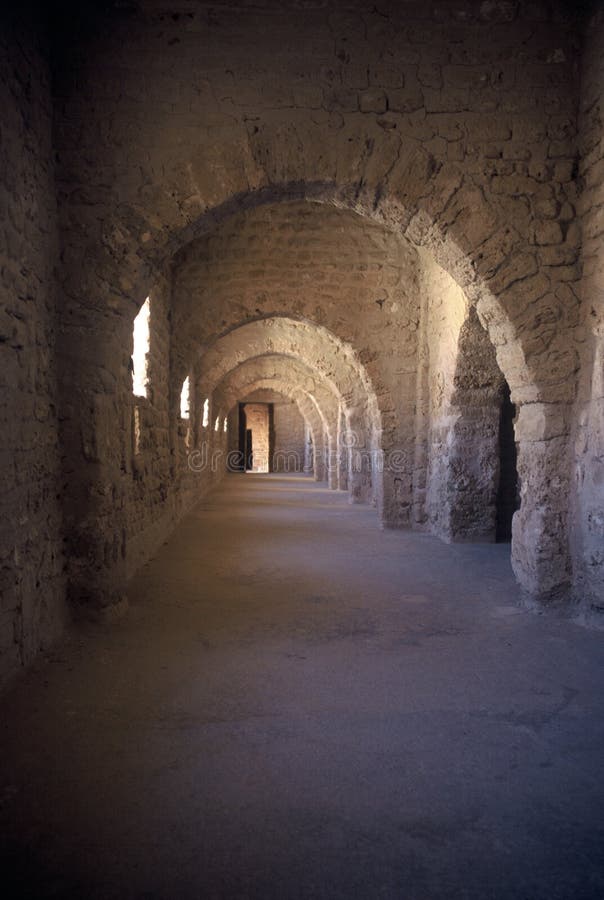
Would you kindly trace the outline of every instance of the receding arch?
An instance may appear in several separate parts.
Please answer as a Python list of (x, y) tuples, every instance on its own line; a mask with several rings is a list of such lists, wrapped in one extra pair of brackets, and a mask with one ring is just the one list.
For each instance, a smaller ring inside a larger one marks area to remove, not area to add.
[[(409, 148), (384, 183), (379, 183), (379, 194), (366, 183), (299, 179), (281, 181), (234, 193), (199, 213), (185, 227), (169, 236), (169, 242), (147, 256), (147, 267), (141, 266), (141, 286), (148, 284), (150, 272), (169, 258), (173, 269), (179, 269), (181, 253), (196, 239), (210, 233), (233, 215), (270, 204), (302, 201), (345, 209), (379, 224), (432, 255), (435, 260), (463, 289), (472, 303), (476, 303), (479, 314), (500, 357), (499, 364), (514, 389), (527, 388), (534, 380), (535, 370), (528, 365), (514, 322), (518, 284), (525, 280), (529, 264), (512, 266), (514, 251), (525, 262), (527, 253), (521, 230), (509, 226), (502, 202), (496, 197), (487, 198), (483, 190), (466, 175), (463, 179), (455, 165), (439, 163), (418, 146)], [(486, 224), (477, 235), (472, 225), (477, 219)], [(418, 180), (405, 180), (404, 174), (417, 176)]]
[[(337, 338), (322, 326), (285, 316), (273, 316), (254, 320), (231, 330), (213, 344), (197, 361), (196, 377), (203, 390), (211, 389), (221, 381), (229, 370), (249, 359), (280, 355), (283, 359), (300, 360), (306, 365), (304, 381), (310, 389), (306, 392), (313, 396), (317, 379), (325, 383), (335, 398), (329, 424), (324, 425), (327, 435), (327, 449), (321, 454), (331, 461), (337, 457), (337, 419), (339, 407), (343, 408), (348, 432), (355, 437), (350, 441), (349, 484), (352, 498), (356, 501), (375, 499), (379, 506), (382, 495), (380, 482), (383, 472), (366, 463), (381, 450), (381, 417), (378, 401), (365, 369), (352, 348)], [(332, 472), (329, 480), (335, 487), (338, 477)]]
[[(277, 377), (271, 377), (249, 373), (239, 381), (225, 385), (219, 395), (226, 408), (231, 410), (237, 402), (242, 401), (252, 392), (260, 390), (274, 390), (294, 400), (301, 414), (311, 431), (315, 445), (319, 445), (319, 440), (326, 431), (327, 423), (325, 417), (317, 403), (304, 391), (292, 386), (291, 382)], [(321, 472), (316, 472), (317, 478), (321, 479)]]
[(299, 358), (276, 354), (264, 354), (244, 360), (224, 375), (214, 390), (219, 402), (231, 407), (251, 383), (256, 384), (261, 380), (263, 384), (273, 384), (296, 400), (302, 412), (308, 419), (313, 436), (313, 443), (315, 447), (315, 474), (320, 480), (324, 477), (332, 487), (337, 486), (336, 467), (337, 444), (336, 433), (338, 415), (342, 400), (335, 386), (325, 381), (318, 372)]
[(232, 366), (251, 357), (273, 354), (301, 359), (324, 379), (347, 401), (364, 407), (379, 428), (380, 415), (377, 398), (363, 365), (356, 355), (354, 349), (340, 340), (321, 325), (288, 316), (275, 316), (265, 316), (232, 329), (199, 355), (197, 363), (197, 379), (212, 384), (217, 383)]
[[(240, 401), (245, 407), (249, 403), (260, 403), (268, 406), (269, 424), (269, 472), (280, 474), (303, 474), (307, 476), (314, 475), (311, 451), (313, 440), (308, 421), (304, 416), (295, 396), (289, 396), (285, 391), (275, 389), (274, 385), (261, 386), (246, 393)], [(239, 404), (231, 412), (232, 419), (239, 419)]]
[[(239, 402), (246, 402), (249, 397), (259, 392), (266, 391), (282, 395), (294, 402), (307, 428), (312, 440), (313, 447), (319, 447), (327, 442), (325, 427), (326, 423), (318, 407), (307, 394), (293, 387), (289, 381), (282, 381), (278, 378), (255, 376), (250, 375), (250, 379), (244, 379), (241, 384), (234, 387), (228, 392), (221, 393), (221, 397), (230, 410), (237, 409)], [(312, 471), (316, 480), (323, 480), (325, 473), (323, 460), (320, 455), (313, 463)]]
[[(350, 210), (384, 226), (426, 252), (461, 285), (495, 347), (498, 363), (511, 389), (512, 399), (519, 407), (516, 429), (519, 451), (518, 465), (525, 495), (521, 515), (516, 517), (513, 545), (519, 551), (514, 560), (515, 571), (523, 587), (531, 594), (545, 599), (561, 592), (568, 581), (568, 557), (561, 552), (560, 541), (550, 539), (557, 527), (558, 509), (566, 504), (568, 479), (555, 480), (556, 498), (552, 495), (550, 473), (556, 469), (561, 451), (551, 445), (552, 415), (560, 429), (560, 442), (568, 440), (568, 407), (574, 398), (576, 365), (571, 353), (559, 353), (545, 342), (527, 340), (551, 314), (565, 319), (562, 296), (556, 290), (552, 272), (541, 272), (521, 217), (510, 227), (509, 208), (467, 176), (461, 178), (454, 165), (440, 164), (423, 151), (401, 147), (389, 177), (365, 182), (347, 178), (345, 169), (334, 178), (290, 178), (284, 173), (270, 183), (225, 190), (227, 195), (194, 212), (183, 228), (173, 231), (168, 244), (148, 241), (145, 249), (122, 254), (120, 264), (109, 258), (107, 268), (115, 270), (115, 282), (127, 283), (127, 289), (117, 289), (114, 304), (117, 308), (134, 294), (143, 297), (149, 293), (148, 286), (162, 276), (169, 261), (177, 271), (179, 251), (196, 236), (210, 230), (238, 210), (289, 199), (326, 204)], [(120, 332), (120, 325), (110, 333), (101, 326), (95, 338), (112, 346)], [(480, 220), (487, 224), (477, 230), (473, 223)], [(84, 505), (92, 511), (93, 501), (87, 499)], [(556, 565), (551, 566), (552, 557), (554, 542)], [(552, 400), (558, 401), (551, 416)], [(95, 384), (93, 371), (88, 383)]]

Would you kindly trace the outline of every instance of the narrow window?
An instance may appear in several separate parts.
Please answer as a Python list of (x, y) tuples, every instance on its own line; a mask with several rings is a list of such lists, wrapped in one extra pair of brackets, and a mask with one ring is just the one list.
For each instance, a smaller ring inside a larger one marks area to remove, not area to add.
[(223, 429), (224, 433), (227, 433), (228, 428), (228, 424), (227, 417), (224, 418)]
[(150, 300), (148, 296), (134, 320), (133, 335), (132, 369), (133, 391), (135, 396), (147, 398), (148, 374), (148, 359), (150, 344)]
[(220, 418), (221, 417), (217, 416), (215, 422), (214, 429), (217, 433), (219, 431), (220, 425)]
[(209, 422), (209, 398), (205, 398), (203, 406), (203, 413), (202, 424), (204, 428), (208, 426)]
[(184, 380), (180, 397), (180, 415), (182, 419), (189, 419), (190, 411), (190, 379), (188, 375)]

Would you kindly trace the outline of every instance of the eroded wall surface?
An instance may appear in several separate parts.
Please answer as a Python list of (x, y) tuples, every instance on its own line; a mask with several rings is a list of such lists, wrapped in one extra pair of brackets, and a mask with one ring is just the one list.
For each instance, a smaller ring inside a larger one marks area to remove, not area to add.
[(0, 154), (0, 461), (0, 685), (15, 669), (31, 660), (39, 648), (49, 644), (61, 632), (65, 618), (63, 562), (63, 534), (59, 504), (63, 484), (59, 471), (54, 323), (56, 298), (54, 273), (58, 252), (53, 156), (51, 140), (52, 110), (47, 42), (44, 33), (6, 12), (0, 13), (0, 107), (2, 111)]
[[(406, 455), (400, 478), (407, 487), (388, 499), (384, 516), (390, 524), (408, 524), (411, 501), (413, 426), (418, 318), (418, 261), (414, 247), (379, 225), (346, 210), (338, 210), (324, 204), (291, 202), (263, 206), (232, 217), (206, 237), (193, 242), (177, 257), (174, 270), (174, 328), (183, 346), (183, 357), (196, 358), (222, 333), (265, 317), (291, 317), (308, 324), (309, 340), (313, 342), (311, 323), (326, 329), (353, 351), (371, 382), (380, 412), (381, 446), (386, 452), (394, 447)], [(233, 333), (232, 353), (237, 363), (263, 348), (250, 345), (242, 328), (240, 342)], [(326, 371), (343, 383), (346, 358), (325, 359)], [(368, 440), (359, 433), (355, 436), (369, 456)]]
[(274, 448), (274, 471), (286, 473), (302, 472), (304, 468), (305, 442), (305, 427), (304, 420), (294, 401), (275, 400), (274, 407), (275, 443)]
[(453, 405), (454, 384), (461, 328), (467, 316), (467, 301), (462, 290), (441, 267), (437, 265), (429, 254), (422, 254), (422, 291), (424, 295), (422, 333), (423, 344), (422, 355), (425, 372), (423, 384), (418, 385), (418, 395), (426, 409), (424, 420), (417, 423), (416, 442), (423, 442), (422, 457), (417, 459), (418, 477), (426, 487), (425, 510), (417, 509), (420, 519), (427, 522), (431, 530), (443, 536), (449, 536), (446, 509), (446, 496), (449, 473), (449, 454), (455, 423), (460, 413)]
[[(180, 512), (178, 498), (184, 468), (176, 464), (180, 454), (185, 454), (186, 426), (175, 419), (170, 403), (170, 314), (171, 286), (166, 278), (156, 280), (150, 295), (150, 341), (147, 362), (147, 397), (132, 396), (130, 377), (122, 377), (107, 426), (110, 431), (114, 421), (119, 422), (124, 486), (123, 508), (126, 513), (123, 531), (115, 533), (116, 544), (106, 548), (123, 561), (126, 577), (133, 573), (171, 529)], [(122, 350), (122, 373), (128, 373), (130, 368), (130, 341)], [(119, 495), (110, 496), (106, 514), (115, 514)]]
[[(345, 207), (425, 248), (460, 286), (478, 312), (519, 409), (517, 431), (523, 498), (515, 529), (514, 567), (525, 590), (544, 599), (567, 590), (571, 575), (568, 541), (570, 405), (574, 402), (578, 357), (569, 334), (578, 326), (576, 188), (577, 28), (567, 4), (494, 2), (394, 3), (371, 9), (353, 4), (227, 6), (143, 3), (75, 16), (57, 77), (57, 136), (64, 243), (63, 289), (98, 346), (93, 353), (75, 328), (69, 334), (71, 356), (85, 385), (75, 418), (66, 413), (68, 453), (77, 454), (83, 429), (95, 430), (99, 361), (110, 379), (123, 379), (115, 367), (116, 349), (127, 344), (132, 318), (163, 266), (228, 225), (234, 213), (245, 218), (251, 208), (296, 198)], [(230, 258), (215, 266), (216, 305), (208, 296), (208, 337), (254, 316), (275, 312), (274, 297), (288, 295), (288, 310), (350, 335), (353, 348), (372, 377), (381, 407), (384, 447), (398, 449), (397, 472), (385, 472), (382, 490), (369, 466), (349, 488), (358, 499), (375, 496), (392, 521), (422, 519), (420, 492), (412, 485), (418, 448), (396, 404), (414, 395), (417, 365), (410, 352), (415, 312), (405, 327), (383, 330), (389, 302), (379, 291), (359, 305), (355, 296), (330, 307), (312, 276), (305, 293), (296, 272), (278, 288), (268, 259), (254, 261), (252, 247), (262, 258), (264, 231), (278, 244), (276, 220), (252, 233), (239, 220), (248, 247), (232, 242), (248, 260), (245, 290), (221, 291), (221, 283), (241, 262)], [(100, 559), (116, 520), (98, 500), (108, 482), (119, 506), (126, 491), (116, 454), (109, 452), (102, 465), (84, 461), (86, 473), (73, 489), (69, 504), (99, 525), (99, 541), (76, 535), (73, 551), (83, 572), (90, 557)], [(408, 384), (394, 399), (381, 389), (378, 370), (382, 363), (391, 367), (390, 390), (397, 380)], [(170, 394), (184, 376), (175, 352)], [(322, 271), (321, 247), (310, 257), (310, 269)], [(106, 567), (107, 597), (111, 596), (112, 561)], [(118, 514), (128, 544), (128, 512)], [(366, 327), (355, 330), (349, 324), (362, 315)], [(351, 251), (343, 238), (337, 259)], [(209, 265), (221, 255), (215, 240)]]
[[(214, 427), (247, 387), (291, 391), (282, 362), (297, 367), (295, 385), (314, 448), (320, 478), (320, 457), (343, 447), (346, 460), (329, 484), (376, 503), (389, 524), (416, 525), (449, 537), (467, 529), (468, 510), (451, 489), (468, 477), (488, 507), (493, 464), (485, 450), (478, 469), (491, 473), (484, 483), (462, 465), (476, 435), (493, 436), (484, 396), (501, 372), (517, 407), (516, 433), (522, 504), (514, 519), (513, 564), (523, 590), (543, 602), (568, 598), (569, 585), (596, 606), (602, 597), (601, 461), (602, 457), (601, 158), (602, 12), (588, 27), (578, 124), (580, 30), (571, 3), (516, 4), (508, 0), (356, 4), (142, 2), (75, 5), (66, 27), (54, 29), (54, 109), (49, 101), (49, 49), (36, 41), (33, 17), (23, 35), (3, 35), (5, 244), (2, 377), (7, 381), (5, 452), (7, 527), (2, 574), (7, 586), (1, 620), (9, 668), (60, 625), (60, 532), (56, 496), (64, 507), (71, 603), (94, 610), (117, 604), (126, 579), (225, 468), (216, 462), (234, 436)], [(134, 400), (129, 369), (133, 318), (148, 295), (153, 305), (149, 398)], [(203, 362), (220, 346), (231, 354), (216, 383), (205, 386)], [(58, 271), (58, 402), (54, 393), (53, 267)], [(190, 419), (178, 415), (184, 377), (192, 379)], [(384, 453), (357, 473), (350, 464), (359, 450)], [(61, 421), (63, 475), (58, 478), (54, 403)], [(57, 154), (58, 242), (54, 220), (53, 154)], [(488, 390), (467, 375), (489, 369)], [(201, 420), (206, 389), (211, 405), (208, 425)], [(580, 226), (584, 236), (581, 312)], [(462, 414), (477, 411), (471, 434)], [(308, 381), (304, 365), (321, 371)], [(237, 331), (264, 320), (256, 331)]]
[(574, 553), (576, 598), (590, 609), (601, 610), (604, 606), (604, 10), (598, 9), (586, 25), (582, 77), (581, 116), (581, 163), (582, 193), (581, 197), (583, 278), (581, 284), (583, 318), (579, 344), (582, 363), (582, 372), (576, 414), (573, 470), (575, 497), (572, 536)]

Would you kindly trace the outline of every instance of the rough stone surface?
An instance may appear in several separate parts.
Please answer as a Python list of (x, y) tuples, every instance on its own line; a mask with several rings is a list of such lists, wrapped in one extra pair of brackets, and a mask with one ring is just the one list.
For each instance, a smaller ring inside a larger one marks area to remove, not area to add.
[(32, 30), (31, 24), (12, 20), (0, 33), (0, 105), (2, 112), (0, 155), (0, 486), (0, 686), (21, 665), (29, 663), (39, 649), (53, 641), (62, 630), (66, 617), (61, 513), (57, 499), (62, 485), (58, 439), (55, 343), (55, 269), (58, 251), (57, 224), (51, 137), (52, 107), (45, 35)]
[[(3, 377), (7, 387), (3, 468), (8, 526), (2, 548), (2, 671), (11, 671), (62, 627), (63, 533), (69, 601), (79, 613), (109, 616), (122, 609), (124, 585), (191, 507), (223, 476), (230, 437), (213, 422), (232, 419), (232, 406), (256, 390), (271, 390), (295, 402), (305, 426), (305, 462), (331, 487), (375, 506), (383, 525), (430, 530), (449, 540), (490, 538), (497, 512), (497, 404), (507, 382), (515, 408), (521, 505), (513, 520), (511, 555), (515, 573), (528, 601), (597, 611), (603, 601), (601, 186), (602, 14), (597, 9), (589, 21), (565, 2), (448, 2), (359, 4), (278, 2), (135, 2), (65, 5), (61, 24), (25, 4), (22, 24), (7, 23), (2, 40), (2, 187)], [(148, 295), (152, 306), (148, 397), (134, 399), (129, 368), (134, 317)], [(190, 418), (180, 419), (179, 395), (186, 376), (192, 385)]]
[(577, 336), (578, 350), (582, 362), (580, 388), (574, 418), (573, 493), (574, 500), (572, 537), (575, 563), (575, 597), (598, 615), (604, 607), (604, 312), (604, 15), (600, 8), (587, 25), (582, 74), (583, 94), (581, 104), (581, 167), (582, 189), (581, 198), (583, 278), (581, 282), (582, 320)]

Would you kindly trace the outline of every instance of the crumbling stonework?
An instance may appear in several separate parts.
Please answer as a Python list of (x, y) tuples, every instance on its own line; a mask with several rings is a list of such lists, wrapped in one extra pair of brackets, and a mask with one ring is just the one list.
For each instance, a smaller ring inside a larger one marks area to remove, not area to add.
[[(18, 41), (10, 33), (3, 49), (10, 162), (9, 200), (3, 267), (9, 303), (30, 304), (40, 329), (18, 342), (36, 365), (36, 405), (49, 411), (39, 427), (50, 450), (27, 470), (60, 490), (39, 489), (43, 502), (17, 498), (19, 509), (34, 505), (45, 526), (28, 517), (21, 546), (34, 534), (37, 550), (7, 564), (8, 577), (34, 581), (8, 604), (8, 620), (28, 620), (22, 634), (37, 634), (32, 603), (37, 570), (54, 579), (60, 569), (57, 493), (61, 497), (71, 606), (95, 614), (118, 607), (124, 583), (191, 506), (221, 477), (237, 432), (236, 404), (262, 390), (296, 403), (296, 447), (305, 427), (304, 455), (315, 476), (359, 502), (373, 503), (384, 526), (424, 528), (449, 540), (493, 539), (499, 493), (498, 422), (507, 384), (516, 412), (514, 423), (521, 504), (513, 519), (512, 564), (529, 602), (600, 606), (603, 590), (601, 468), (602, 333), (600, 325), (601, 13), (587, 23), (566, 3), (460, 0), (367, 4), (273, 2), (216, 6), (207, 2), (137, 1), (76, 8), (67, 29), (50, 31), (51, 50), (37, 43), (29, 92), (14, 73), (35, 29)], [(147, 296), (151, 305), (148, 397), (133, 397), (130, 368), (133, 320)], [(29, 386), (10, 375), (11, 403), (28, 429), (34, 419)], [(9, 484), (20, 439), (16, 428), (6, 456)], [(189, 417), (181, 417), (180, 394), (187, 376), (191, 387)], [(64, 479), (58, 483), (56, 443), (60, 423)], [(25, 244), (36, 259), (18, 271)], [(39, 442), (30, 430), (24, 446)]]
[(582, 190), (581, 196), (583, 277), (581, 283), (581, 293), (583, 308), (581, 327), (577, 330), (578, 351), (581, 357), (581, 377), (575, 417), (573, 483), (574, 493), (573, 526), (571, 530), (575, 567), (575, 597), (583, 603), (587, 613), (603, 611), (604, 599), (602, 589), (604, 574), (604, 253), (603, 249), (604, 225), (604, 12), (599, 8), (587, 24), (582, 73), (581, 134), (581, 168)]
[(0, 33), (0, 102), (2, 110), (2, 137), (0, 148), (0, 388), (2, 424), (0, 430), (1, 485), (0, 546), (0, 686), (19, 665), (29, 663), (39, 648), (53, 642), (66, 620), (62, 522), (58, 498), (61, 490), (60, 459), (58, 443), (55, 342), (55, 270), (58, 254), (57, 225), (51, 135), (52, 109), (46, 38), (28, 23), (12, 20)]
[(302, 472), (304, 468), (305, 430), (304, 420), (294, 400), (275, 397), (271, 400), (273, 404), (274, 416), (275, 440), (273, 458), (273, 471), (287, 473)]
[[(494, 349), (478, 320), (475, 311), (471, 311), (458, 332), (454, 371), (444, 380), (436, 378), (436, 394), (441, 406), (432, 418), (430, 470), (428, 477), (430, 502), (429, 511), (431, 530), (448, 540), (495, 540), (497, 513), (496, 503), (499, 480), (499, 430), (501, 406), (504, 396), (504, 379), (496, 364)], [(438, 367), (435, 372), (442, 375), (443, 369)]]

